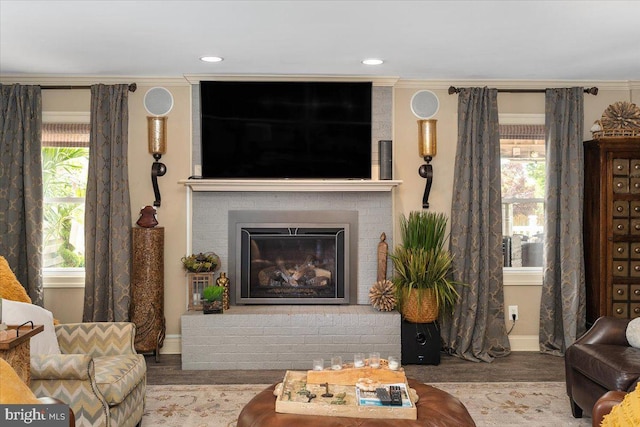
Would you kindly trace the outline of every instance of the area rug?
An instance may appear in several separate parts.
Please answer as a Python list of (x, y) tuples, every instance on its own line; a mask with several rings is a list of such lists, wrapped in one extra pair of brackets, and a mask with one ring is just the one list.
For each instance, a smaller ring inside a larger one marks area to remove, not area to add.
[[(591, 418), (576, 419), (572, 417), (564, 382), (505, 382), (501, 383), (436, 383), (430, 384), (459, 398), (466, 407), (478, 426), (498, 426), (502, 427), (519, 426), (541, 426), (586, 427), (591, 426)], [(244, 384), (240, 385), (147, 385), (146, 405), (142, 425), (149, 426), (184, 427), (235, 427), (239, 413), (245, 404), (269, 384)]]

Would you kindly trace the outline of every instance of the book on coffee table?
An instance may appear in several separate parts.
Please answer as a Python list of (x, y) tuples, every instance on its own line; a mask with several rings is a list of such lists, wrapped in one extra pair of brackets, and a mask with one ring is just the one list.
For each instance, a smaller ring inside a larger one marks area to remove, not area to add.
[[(356, 400), (358, 406), (390, 406), (383, 403), (380, 399), (375, 391), (370, 391), (362, 390), (356, 386)], [(408, 408), (406, 407), (413, 407), (413, 403), (412, 403), (404, 383), (396, 383), (392, 384), (382, 384), (379, 386), (387, 389), (391, 386), (395, 386), (399, 387), (402, 394), (402, 405), (393, 406), (397, 408), (400, 407)]]

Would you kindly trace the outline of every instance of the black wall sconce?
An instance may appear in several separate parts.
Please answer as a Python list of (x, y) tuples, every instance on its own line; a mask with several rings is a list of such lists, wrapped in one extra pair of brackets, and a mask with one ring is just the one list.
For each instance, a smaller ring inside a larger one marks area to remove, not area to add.
[(430, 163), (432, 159), (437, 153), (437, 147), (436, 126), (437, 120), (433, 119), (426, 120), (418, 120), (419, 134), (418, 142), (419, 154), (424, 160), (425, 164), (421, 165), (419, 169), (419, 175), (426, 180), (422, 204), (423, 209), (429, 209), (429, 204), (428, 199), (432, 184), (433, 178), (433, 168)]

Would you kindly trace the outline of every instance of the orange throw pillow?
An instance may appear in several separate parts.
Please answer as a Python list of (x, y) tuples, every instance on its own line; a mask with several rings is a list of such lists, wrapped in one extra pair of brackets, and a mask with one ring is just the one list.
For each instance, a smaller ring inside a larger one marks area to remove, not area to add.
[(0, 256), (0, 298), (2, 298), (20, 302), (31, 303), (33, 302), (26, 292), (25, 288), (20, 284), (10, 267), (6, 259), (2, 256)]
[(0, 378), (3, 378), (0, 382), (0, 404), (36, 404), (41, 403), (25, 383), (20, 378), (12, 367), (4, 359), (0, 359)]

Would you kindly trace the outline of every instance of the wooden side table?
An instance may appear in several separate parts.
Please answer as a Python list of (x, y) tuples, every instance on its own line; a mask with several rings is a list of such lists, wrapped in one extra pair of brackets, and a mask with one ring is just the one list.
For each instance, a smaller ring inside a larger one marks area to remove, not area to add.
[(9, 338), (0, 341), (0, 357), (6, 360), (13, 368), (21, 379), (29, 386), (30, 384), (30, 338), (45, 330), (43, 325), (28, 326), (8, 325)]

